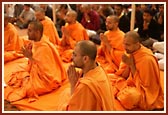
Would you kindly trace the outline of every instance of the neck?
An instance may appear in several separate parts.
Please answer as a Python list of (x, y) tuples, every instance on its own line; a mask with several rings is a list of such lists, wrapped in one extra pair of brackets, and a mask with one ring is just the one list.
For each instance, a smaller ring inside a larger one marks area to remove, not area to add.
[(141, 45), (139, 44), (136, 49), (135, 51), (139, 50), (141, 47)]
[(89, 71), (97, 67), (97, 65), (94, 61), (94, 63), (89, 63), (86, 68), (85, 66), (83, 69), (83, 73), (84, 75)]

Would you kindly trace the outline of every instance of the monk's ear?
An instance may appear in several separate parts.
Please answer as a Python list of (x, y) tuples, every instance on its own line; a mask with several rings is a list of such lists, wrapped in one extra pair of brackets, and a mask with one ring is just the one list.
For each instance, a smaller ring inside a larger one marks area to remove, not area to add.
[(83, 56), (83, 60), (84, 64), (86, 62), (88, 62), (89, 58), (88, 56)]

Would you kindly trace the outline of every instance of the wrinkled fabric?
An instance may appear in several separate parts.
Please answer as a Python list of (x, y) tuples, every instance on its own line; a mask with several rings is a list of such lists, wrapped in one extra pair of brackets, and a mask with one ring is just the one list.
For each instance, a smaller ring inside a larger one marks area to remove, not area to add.
[[(66, 40), (66, 44), (65, 46), (61, 45), (58, 48), (60, 55), (63, 61), (67, 62), (71, 62), (72, 54), (74, 48), (77, 42), (83, 40), (88, 40), (89, 38), (87, 33), (84, 27), (78, 22), (77, 22), (74, 24), (69, 25), (68, 23), (65, 24), (65, 28), (70, 32), (70, 37), (69, 37), (67, 42)], [(63, 33), (62, 40), (66, 39), (64, 34)]]
[(98, 50), (98, 52), (97, 61), (103, 66), (107, 73), (113, 73), (118, 70), (119, 65), (121, 61), (121, 57), (124, 52), (123, 43), (124, 36), (124, 32), (120, 31), (122, 30), (117, 29), (116, 31), (107, 31), (103, 34), (106, 35), (109, 43), (112, 48), (111, 51), (108, 51), (108, 50), (103, 42), (101, 44)]
[(144, 110), (148, 110), (159, 109), (163, 108), (164, 104), (163, 92), (161, 83), (160, 72), (157, 60), (150, 49), (145, 48), (147, 47), (141, 46), (141, 48), (137, 51), (133, 53), (134, 61), (135, 59), (136, 71), (133, 77), (130, 71), (129, 77), (128, 77), (126, 81), (124, 78), (120, 77), (121, 76), (125, 66), (123, 62), (121, 65), (123, 67), (120, 67), (121, 69), (110, 77), (113, 87), (115, 87), (115, 97), (126, 110), (133, 110), (139, 108), (137, 109)]
[(109, 111), (114, 110), (114, 98), (112, 88), (105, 72), (102, 68), (102, 67), (99, 66), (92, 70), (91, 70), (87, 73), (81, 78), (80, 78), (78, 83), (76, 85), (73, 93), (67, 106), (67, 110), (72, 111), (72, 110), (79, 111), (79, 110), (86, 111)]
[(43, 24), (43, 34), (49, 37), (49, 40), (55, 45), (59, 45), (60, 43), (60, 39), (56, 28), (53, 22), (49, 17), (45, 16), (45, 19), (40, 22)]
[(38, 97), (40, 95), (50, 92), (55, 89), (56, 89), (61, 86), (62, 82), (66, 79), (66, 73), (61, 60), (57, 51), (55, 47), (52, 43), (47, 40), (46, 36), (43, 36), (41, 40), (41, 41), (33, 43), (32, 51), (33, 53), (33, 60), (31, 60), (25, 61), (25, 65), (21, 67), (15, 66), (19, 68), (17, 70), (7, 63), (9, 67), (4, 69), (8, 69), (13, 68), (14, 73), (13, 71), (11, 74), (6, 74), (10, 76), (3, 76), (7, 78), (9, 78), (5, 81), (7, 85), (4, 90), (4, 98), (10, 102), (19, 100), (24, 98), (27, 97), (29, 98), (29, 102), (35, 101)]

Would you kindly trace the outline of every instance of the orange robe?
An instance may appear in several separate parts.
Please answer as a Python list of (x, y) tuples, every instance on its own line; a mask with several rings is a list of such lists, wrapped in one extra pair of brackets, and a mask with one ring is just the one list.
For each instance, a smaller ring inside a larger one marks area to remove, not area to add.
[(69, 101), (67, 106), (67, 110), (72, 111), (77, 111), (81, 110), (86, 111), (109, 111), (114, 110), (114, 97), (112, 93), (112, 88), (110, 84), (109, 80), (105, 72), (102, 67), (99, 66), (92, 70), (91, 70), (87, 73), (81, 78), (79, 80), (76, 85), (73, 93)]
[(18, 54), (17, 51), (19, 51), (21, 47), (21, 40), (19, 38), (18, 33), (15, 27), (15, 26), (10, 23), (8, 23), (8, 24), (4, 29), (4, 61), (5, 63), (12, 60), (19, 58), (19, 57), (23, 57), (23, 55)]
[[(81, 40), (88, 40), (89, 38), (85, 29), (79, 22), (77, 22), (74, 24), (69, 25), (68, 23), (65, 24), (65, 28), (70, 32), (70, 37), (66, 39), (69, 39), (67, 40), (66, 40), (66, 44), (62, 45), (62, 43), (61, 43), (59, 49), (58, 47), (60, 54), (60, 55), (63, 61), (67, 62), (71, 62), (73, 48), (74, 48), (76, 43)], [(65, 39), (65, 35), (63, 33), (62, 40), (61, 42), (62, 42), (65, 41), (66, 37)]]
[[(38, 95), (41, 95), (52, 91), (57, 88), (61, 86), (62, 82), (66, 79), (66, 73), (61, 60), (55, 46), (48, 39), (48, 41), (46, 36), (43, 36), (40, 42), (33, 42), (32, 53), (33, 51), (33, 61), (25, 61), (26, 64), (27, 62), (27, 66), (21, 68), (15, 68), (18, 70), (13, 70), (12, 74), (6, 74), (10, 76), (5, 76), (4, 75), (7, 86), (4, 91), (5, 95), (5, 99), (9, 101), (16, 101), (22, 99), (26, 97), (29, 97), (29, 101), (35, 101), (38, 97)], [(7, 69), (11, 70), (10, 69), (9, 63), (7, 63), (9, 68), (4, 68)], [(15, 65), (11, 65), (12, 68)]]
[(43, 34), (44, 34), (49, 37), (50, 40), (53, 44), (58, 45), (60, 43), (60, 39), (56, 28), (53, 22), (49, 17), (45, 16), (45, 19), (40, 22), (43, 24)]
[[(123, 62), (121, 65), (123, 67), (120, 67), (121, 69), (110, 77), (112, 84), (116, 89), (115, 93), (114, 93), (116, 98), (120, 103), (126, 110), (148, 110), (159, 109), (163, 108), (164, 99), (163, 98), (163, 92), (160, 81), (160, 72), (157, 60), (154, 56), (151, 50), (143, 46), (141, 46), (141, 48), (137, 51), (133, 53), (134, 61), (135, 59), (136, 71), (134, 75), (134, 77), (130, 71), (129, 76), (126, 81), (124, 78), (120, 77), (123, 71), (126, 66)], [(116, 110), (119, 110), (117, 107)]]
[(117, 31), (111, 31), (109, 30), (104, 33), (105, 36), (106, 34), (109, 43), (112, 48), (111, 52), (110, 50), (109, 52), (108, 50), (102, 41), (101, 45), (98, 49), (98, 53), (97, 60), (102, 66), (106, 71), (108, 73), (112, 73), (116, 71), (116, 69), (117, 71), (121, 60), (121, 57), (124, 51), (123, 44), (124, 32), (123, 32), (119, 29), (115, 30)]

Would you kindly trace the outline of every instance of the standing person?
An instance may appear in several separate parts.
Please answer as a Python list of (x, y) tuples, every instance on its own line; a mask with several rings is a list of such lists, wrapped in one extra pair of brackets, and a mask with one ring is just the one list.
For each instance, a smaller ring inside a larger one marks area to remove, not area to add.
[[(114, 104), (113, 100), (112, 91), (110, 83), (108, 78), (105, 72), (102, 67), (97, 64), (95, 60), (97, 52), (97, 48), (95, 44), (91, 41), (87, 40), (83, 40), (78, 42), (75, 47), (74, 50), (72, 59), (74, 64), (69, 66), (68, 71), (67, 71), (69, 79), (71, 86), (71, 97), (68, 104), (67, 109), (68, 111), (75, 110), (98, 111), (107, 111), (114, 110), (113, 104)], [(81, 68), (82, 70), (82, 74), (78, 73), (75, 68)]]
[[(45, 94), (51, 92), (61, 86), (63, 81), (66, 79), (66, 73), (61, 60), (55, 46), (48, 40), (44, 34), (43, 36), (43, 25), (39, 22), (31, 22), (28, 27), (28, 37), (31, 42), (22, 48), (23, 55), (28, 59), (28, 63), (26, 60), (25, 64), (25, 68), (18, 66), (20, 67), (13, 71), (16, 71), (11, 73), (13, 74), (5, 74), (5, 81), (7, 85), (4, 90), (5, 96), (4, 95), (5, 100), (9, 101), (10, 102), (17, 101), (27, 97), (29, 102), (37, 100), (39, 95)], [(8, 68), (9, 70), (14, 66), (11, 66), (11, 68)], [(15, 63), (11, 63), (9, 64), (13, 64)]]
[(88, 40), (89, 38), (85, 28), (76, 20), (77, 18), (77, 13), (75, 11), (71, 10), (72, 11), (68, 11), (65, 17), (66, 24), (62, 28), (62, 33), (63, 33), (59, 49), (61, 57), (64, 62), (71, 62), (72, 53), (73, 49), (78, 41), (83, 40)]
[(106, 26), (107, 30), (104, 34), (102, 33), (100, 34), (101, 44), (98, 50), (98, 53), (97, 60), (103, 67), (106, 71), (108, 73), (113, 73), (118, 70), (122, 55), (124, 52), (123, 44), (122, 44), (124, 36), (125, 33), (119, 29), (118, 25), (119, 23), (119, 19), (118, 17), (114, 15), (111, 15), (106, 18)]
[(138, 34), (134, 31), (129, 31), (131, 32), (126, 33), (123, 41), (125, 50), (126, 50), (126, 54), (123, 54), (122, 59), (122, 63), (118, 72), (117, 72), (110, 77), (112, 84), (116, 89), (114, 92), (115, 92), (115, 99), (118, 100), (121, 105), (127, 110), (146, 110), (163, 109), (164, 104), (163, 91), (161, 87), (160, 78), (160, 72), (157, 60), (152, 51), (149, 49), (140, 44), (140, 38)]

